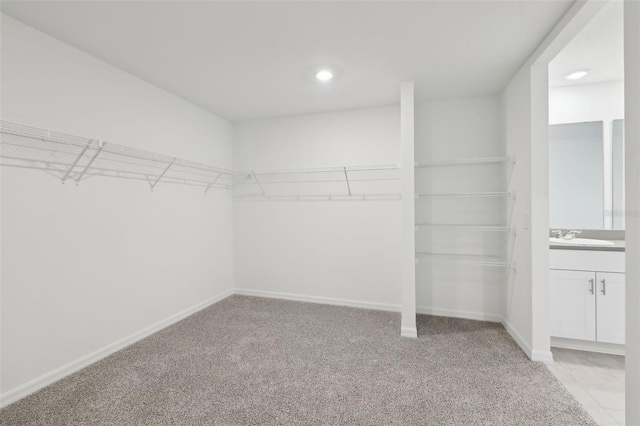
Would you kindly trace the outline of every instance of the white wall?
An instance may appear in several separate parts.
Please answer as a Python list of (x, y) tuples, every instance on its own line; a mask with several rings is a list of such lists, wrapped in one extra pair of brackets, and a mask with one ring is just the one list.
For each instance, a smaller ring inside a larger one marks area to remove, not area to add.
[(537, 361), (552, 361), (549, 332), (549, 259), (548, 240), (549, 218), (548, 115), (548, 63), (526, 63), (508, 85), (502, 95), (504, 122), (504, 137), (508, 155), (516, 155), (517, 161), (510, 179), (510, 190), (515, 191), (517, 196), (513, 206), (507, 210), (511, 226), (517, 230), (511, 250), (511, 257), (516, 269), (508, 284), (505, 301), (505, 326), (529, 357)]
[(549, 124), (578, 123), (592, 121), (610, 121), (624, 118), (624, 81), (619, 81), (551, 88), (549, 92)]
[(509, 191), (516, 191), (517, 199), (507, 211), (508, 221), (517, 231), (511, 250), (510, 256), (517, 268), (516, 273), (508, 280), (505, 297), (505, 326), (530, 358), (532, 349), (532, 300), (531, 233), (525, 223), (530, 221), (531, 209), (530, 189), (531, 181), (531, 163), (529, 150), (531, 141), (531, 128), (530, 75), (528, 70), (521, 70), (508, 85), (502, 95), (505, 146), (508, 155), (516, 155), (517, 161), (509, 178)]
[[(159, 184), (153, 193), (146, 182), (105, 178), (90, 179), (76, 187), (38, 170), (2, 167), (2, 394), (6, 398), (21, 390), (28, 391), (28, 382), (48, 377), (49, 373), (185, 310), (232, 289), (232, 203), (225, 191), (210, 191), (206, 197), (200, 188)], [(165, 154), (231, 167), (231, 124), (134, 77), (3, 15), (2, 23), (2, 119), (38, 127), (105, 140)]]
[(505, 326), (522, 348), (532, 360), (551, 361), (549, 330), (549, 257), (548, 252), (549, 206), (548, 125), (547, 64), (525, 64), (508, 85), (502, 95), (504, 122), (504, 138), (508, 155), (516, 155), (517, 161), (510, 178), (509, 189), (516, 192), (517, 198), (507, 212), (511, 226), (517, 230), (511, 250), (511, 258), (517, 270), (509, 280), (505, 298)]
[[(335, 302), (397, 310), (400, 302), (401, 253), (400, 248), (401, 217), (400, 203), (395, 201), (339, 202), (319, 202), (237, 201), (234, 205), (234, 251), (236, 288), (247, 294), (331, 299)], [(400, 120), (398, 106), (301, 116), (234, 124), (234, 168), (244, 170), (363, 164), (398, 163), (400, 155)], [(500, 135), (500, 99), (496, 96), (416, 104), (416, 161), (503, 155)], [(416, 286), (418, 311), (424, 313), (480, 319), (501, 320), (503, 311), (504, 269), (446, 266), (433, 269), (420, 264)], [(505, 181), (500, 166), (471, 170), (450, 169), (433, 180), (434, 188), (440, 191), (503, 191)], [(505, 240), (501, 235), (423, 235), (417, 237), (418, 243), (438, 241), (432, 248), (446, 251), (453, 246), (475, 254), (504, 255)], [(462, 224), (472, 214), (471, 220), (479, 224), (500, 224), (504, 218), (503, 201), (492, 200), (482, 207), (474, 205), (454, 205), (455, 211), (434, 209), (425, 211), (416, 200), (416, 216), (426, 215), (447, 224), (455, 214)], [(424, 188), (430, 181), (417, 170), (415, 188)]]
[[(416, 161), (421, 162), (504, 156), (504, 147), (501, 141), (500, 99), (497, 95), (476, 98), (433, 102), (418, 104), (416, 111)], [(498, 321), (502, 320), (505, 269), (501, 268), (443, 262), (427, 262), (417, 265), (417, 281), (416, 285), (418, 312), (430, 314)], [(506, 199), (491, 197), (443, 197), (416, 199), (416, 222), (423, 223), (470, 225), (504, 225)], [(506, 191), (506, 184), (503, 171), (507, 165), (493, 164), (489, 165), (426, 168), (416, 169), (416, 191), (431, 193)], [(416, 233), (416, 250), (423, 252), (487, 256), (504, 258), (507, 238), (504, 234), (491, 232), (467, 232), (436, 229)]]
[[(400, 280), (401, 208), (399, 200), (389, 201), (239, 201), (234, 202), (234, 265), (236, 289), (247, 294), (279, 296), (325, 301), (394, 310), (399, 310), (401, 291)], [(234, 124), (234, 168), (242, 170), (316, 167), (400, 163), (400, 113), (398, 105), (378, 108), (307, 115)]]
[(507, 154), (518, 156), (510, 181), (510, 188), (518, 193), (512, 209), (508, 210), (510, 222), (518, 231), (512, 249), (512, 259), (516, 264), (517, 270), (506, 289), (504, 325), (514, 338), (531, 359), (539, 361), (551, 361), (549, 329), (549, 199), (548, 136), (549, 114), (548, 64), (607, 3), (594, 0), (575, 2), (508, 84), (502, 93), (503, 125), (503, 137)]

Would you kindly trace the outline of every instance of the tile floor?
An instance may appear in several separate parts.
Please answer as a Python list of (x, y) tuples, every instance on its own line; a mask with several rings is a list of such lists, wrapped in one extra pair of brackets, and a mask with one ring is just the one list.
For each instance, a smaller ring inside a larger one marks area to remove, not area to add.
[(600, 426), (616, 426), (625, 424), (625, 361), (623, 356), (612, 355), (557, 348), (552, 348), (555, 362), (548, 367), (591, 415)]

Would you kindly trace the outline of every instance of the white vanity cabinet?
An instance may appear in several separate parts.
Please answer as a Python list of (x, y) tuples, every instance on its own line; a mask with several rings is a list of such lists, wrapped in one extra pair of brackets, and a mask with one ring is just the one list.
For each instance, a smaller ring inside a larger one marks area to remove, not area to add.
[(625, 340), (625, 275), (622, 273), (596, 273), (596, 280), (598, 292), (596, 296), (597, 328), (596, 333), (596, 341), (610, 343), (624, 344)]
[(624, 252), (589, 251), (583, 250), (555, 250), (551, 249), (550, 294), (551, 336), (565, 338), (607, 343), (624, 344), (625, 294), (624, 263)]
[(596, 341), (596, 304), (595, 291), (595, 274), (591, 272), (567, 270), (550, 270), (550, 277), (551, 288), (550, 299), (551, 325), (551, 336), (584, 340)]

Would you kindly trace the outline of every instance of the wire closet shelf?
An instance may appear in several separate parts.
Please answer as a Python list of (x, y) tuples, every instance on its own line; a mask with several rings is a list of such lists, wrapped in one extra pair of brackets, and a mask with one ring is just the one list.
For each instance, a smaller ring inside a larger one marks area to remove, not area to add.
[(287, 201), (293, 200), (306, 201), (326, 200), (339, 201), (362, 200), (400, 200), (400, 190), (401, 168), (396, 164), (384, 164), (382, 165), (371, 165), (269, 170), (254, 170), (244, 173), (235, 186), (234, 199), (238, 200)]
[(493, 256), (475, 255), (447, 254), (442, 253), (420, 252), (416, 252), (416, 263), (435, 263), (433, 262), (457, 265), (469, 265), (476, 266), (497, 267), (504, 268), (510, 266), (507, 260), (502, 258)]
[(509, 227), (500, 225), (469, 225), (447, 224), (423, 223), (416, 223), (415, 228), (416, 232), (430, 230), (446, 230), (453, 231), (476, 232), (502, 232), (515, 233), (515, 230)]
[(205, 193), (211, 189), (226, 189), (231, 187), (237, 174), (232, 170), (225, 168), (164, 155), (113, 143), (71, 135), (0, 120), (0, 157), (4, 166), (31, 168), (47, 170), (61, 179), (62, 183), (73, 181), (77, 184), (84, 180), (94, 177), (113, 177), (147, 181), (152, 191), (160, 182), (203, 187)]
[[(510, 272), (515, 272), (515, 264), (512, 265), (508, 259), (496, 256), (458, 254), (454, 253), (439, 253), (420, 251), (416, 253), (416, 264), (432, 264), (457, 266), (462, 265), (495, 268), (507, 268)], [(469, 232), (492, 233), (503, 233), (511, 237), (515, 235), (516, 229), (505, 225), (453, 224), (431, 223), (415, 223), (415, 232), (442, 230), (446, 232)], [(515, 156), (497, 156), (493, 157), (469, 158), (421, 162), (415, 162), (415, 169), (421, 169), (466, 166), (503, 165), (512, 166), (517, 162)], [(429, 200), (454, 198), (469, 199), (485, 198), (496, 199), (515, 200), (516, 196), (515, 191), (483, 191), (479, 192), (436, 192), (416, 193), (414, 198)]]
[(78, 183), (94, 177), (112, 177), (146, 181), (152, 191), (158, 184), (169, 183), (201, 187), (205, 193), (212, 189), (232, 189), (235, 200), (396, 200), (400, 198), (400, 188), (401, 168), (396, 164), (246, 171), (239, 171), (102, 141), (0, 120), (0, 165), (44, 170), (62, 181)]
[(479, 165), (502, 164), (515, 164), (515, 156), (500, 156), (496, 157), (469, 158), (463, 159), (445, 160), (426, 162), (415, 162), (415, 167), (418, 168), (444, 167), (449, 166), (462, 166)]
[(463, 192), (441, 193), (416, 193), (415, 196), (416, 199), (428, 198), (439, 197), (447, 197), (451, 198), (464, 197), (473, 197), (477, 198), (486, 197), (495, 197), (499, 198), (502, 197), (511, 199), (515, 199), (515, 192), (499, 192)]

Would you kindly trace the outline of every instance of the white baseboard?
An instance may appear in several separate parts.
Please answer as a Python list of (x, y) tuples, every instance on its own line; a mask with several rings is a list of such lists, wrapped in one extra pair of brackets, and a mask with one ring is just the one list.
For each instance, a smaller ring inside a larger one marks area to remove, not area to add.
[(288, 300), (322, 304), (342, 306), (385, 311), (398, 312), (402, 309), (400, 305), (344, 299), (316, 296), (277, 292), (259, 290), (243, 289), (236, 288), (233, 294), (248, 296), (259, 297)]
[(171, 325), (211, 305), (224, 299), (233, 294), (233, 290), (231, 289), (168, 317), (131, 335), (106, 346), (54, 370), (6, 392), (0, 395), (0, 408), (8, 405), (57, 381), (98, 361), (103, 358)]
[(519, 333), (507, 321), (503, 319), (502, 323), (506, 330), (529, 359), (534, 362), (553, 363), (553, 356), (550, 350), (544, 350), (532, 349), (529, 345)]
[(498, 315), (479, 312), (456, 310), (427, 307), (419, 307), (415, 310), (419, 314), (466, 319), (491, 322), (502, 322), (502, 316)]
[(532, 350), (532, 353), (530, 359), (535, 362), (540, 362), (550, 364), (554, 362), (553, 355), (551, 351), (549, 350), (546, 351), (542, 350)]
[(532, 350), (531, 348), (517, 331), (505, 320), (503, 320), (502, 323), (505, 328), (510, 335), (514, 340), (518, 346), (522, 349), (526, 356), (530, 359), (532, 359)]
[(555, 337), (551, 337), (551, 346), (553, 347), (577, 350), (594, 352), (625, 356), (625, 345), (587, 341)]
[(402, 337), (413, 338), (417, 338), (417, 328), (415, 327), (401, 327), (401, 335)]
[[(401, 306), (394, 304), (387, 304), (372, 302), (317, 296), (259, 290), (235, 288), (234, 294), (247, 296), (271, 298), (297, 301), (359, 308), (395, 312), (401, 312)], [(417, 307), (416, 312), (420, 314), (484, 321), (502, 323), (502, 316), (480, 312), (454, 310), (426, 307)], [(412, 334), (408, 330), (407, 333)]]

